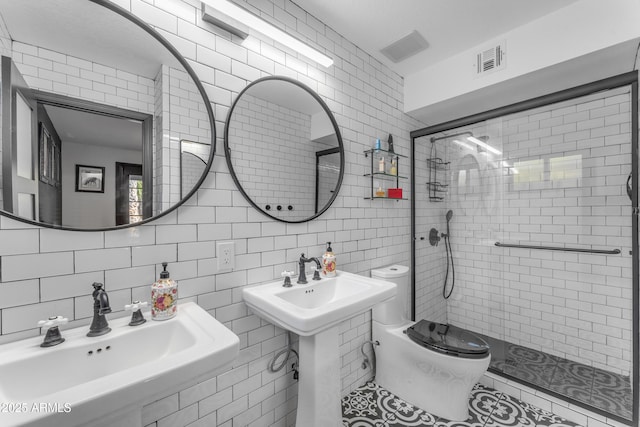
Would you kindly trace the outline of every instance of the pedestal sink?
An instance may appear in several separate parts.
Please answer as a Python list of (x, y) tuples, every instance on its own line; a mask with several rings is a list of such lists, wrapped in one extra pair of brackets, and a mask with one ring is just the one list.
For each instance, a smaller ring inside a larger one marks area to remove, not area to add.
[(396, 292), (396, 284), (350, 273), (339, 271), (336, 277), (322, 279), (318, 281), (310, 280), (308, 284), (294, 284), (288, 288), (282, 286), (284, 282), (278, 281), (243, 289), (243, 296), (246, 303), (254, 312), (269, 321), (300, 336), (299, 347), (300, 361), (299, 365), (300, 379), (298, 390), (298, 403), (296, 425), (307, 427), (321, 427), (341, 425), (340, 397), (341, 393), (339, 334), (339, 323), (371, 308), (375, 305), (393, 297)]
[(87, 337), (88, 326), (63, 331), (64, 342), (54, 347), (45, 348), (39, 347), (43, 337), (32, 338), (0, 346), (0, 402), (8, 407), (0, 413), (0, 426), (74, 427), (90, 425), (94, 427), (110, 426), (137, 427), (142, 425), (141, 411), (143, 406), (208, 376), (213, 376), (231, 364), (239, 351), (239, 338), (194, 302), (180, 303), (177, 316), (172, 319), (159, 322), (150, 320), (139, 326), (129, 326), (129, 317), (109, 321), (112, 332), (98, 337)]

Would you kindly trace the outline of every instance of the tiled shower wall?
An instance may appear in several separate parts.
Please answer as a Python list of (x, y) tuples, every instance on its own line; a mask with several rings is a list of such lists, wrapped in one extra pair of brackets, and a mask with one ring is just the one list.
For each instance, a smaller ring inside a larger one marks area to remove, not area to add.
[[(451, 134), (469, 130), (476, 136), (489, 135), (487, 143), (502, 151), (502, 156), (464, 147), (452, 140), (464, 141), (463, 137), (438, 141), (451, 163), (449, 190), (444, 206), (454, 211), (451, 238), (456, 264), (456, 289), (447, 304), (448, 322), (515, 343), (620, 374), (629, 375), (631, 370), (632, 280), (630, 203), (624, 188), (631, 166), (630, 99), (629, 88), (620, 88), (446, 132)], [(622, 250), (619, 255), (608, 255), (494, 247), (495, 242), (549, 246)]]
[[(107, 232), (67, 232), (29, 226), (4, 217), (0, 218), (1, 318), (2, 343), (40, 334), (35, 322), (56, 313), (70, 318), (72, 326), (88, 325), (92, 307), (90, 291), (92, 281), (104, 282), (116, 312), (110, 316), (126, 315), (118, 309), (133, 299), (148, 299), (149, 286), (159, 274), (159, 262), (168, 261), (172, 276), (180, 282), (180, 298), (197, 302), (241, 337), (241, 352), (230, 371), (202, 383), (170, 395), (144, 409), (145, 426), (232, 426), (293, 425), (297, 387), (290, 374), (266, 372), (267, 363), (285, 344), (286, 333), (248, 311), (240, 295), (243, 286), (279, 278), (281, 271), (294, 269), (300, 253), (322, 255), (325, 241), (332, 241), (340, 269), (367, 275), (372, 267), (409, 262), (409, 202), (385, 200), (365, 201), (369, 182), (363, 175), (369, 166), (362, 152), (378, 137), (393, 133), (399, 153), (408, 155), (409, 131), (423, 126), (402, 114), (402, 79), (293, 3), (282, 0), (242, 3), (269, 21), (330, 54), (336, 63), (327, 70), (268, 40), (254, 39), (247, 48), (225, 33), (200, 21), (198, 0), (120, 0), (116, 2), (158, 28), (190, 62), (203, 83), (214, 106), (218, 148), (211, 172), (196, 195), (178, 210), (146, 226)], [(221, 137), (227, 112), (239, 91), (252, 81), (266, 75), (284, 75), (301, 81), (320, 94), (336, 117), (345, 143), (345, 177), (339, 194), (332, 207), (319, 218), (309, 223), (286, 224), (270, 220), (250, 207), (237, 190), (224, 163)], [(343, 393), (350, 391), (372, 375), (370, 371), (361, 369), (360, 345), (370, 337), (370, 312), (341, 323)], [(229, 273), (217, 273), (215, 245), (220, 241), (234, 241), (236, 253), (236, 270)]]
[[(431, 143), (427, 137), (423, 137), (416, 140), (415, 147), (415, 186), (416, 190), (415, 207), (416, 234), (415, 249), (415, 320), (425, 319), (436, 322), (447, 323), (447, 304), (442, 295), (442, 289), (444, 285), (446, 264), (445, 241), (441, 239), (437, 246), (431, 246), (429, 242), (429, 234), (431, 229), (436, 228), (439, 237), (441, 233), (446, 233), (446, 222), (445, 215), (449, 207), (448, 202), (437, 202), (429, 200), (429, 193), (427, 183), (430, 179), (430, 175), (426, 160), (432, 156), (438, 156), (445, 157), (443, 153), (431, 151)], [(443, 180), (447, 173), (446, 171), (438, 171), (437, 179)], [(459, 213), (455, 213), (454, 220), (456, 220)]]

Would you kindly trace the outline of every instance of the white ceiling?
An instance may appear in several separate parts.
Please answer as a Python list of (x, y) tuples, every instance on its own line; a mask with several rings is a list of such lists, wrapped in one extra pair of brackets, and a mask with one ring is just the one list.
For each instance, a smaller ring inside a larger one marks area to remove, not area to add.
[[(12, 40), (47, 49), (154, 79), (163, 63), (178, 68), (183, 68), (173, 55), (158, 41), (135, 24), (106, 8), (88, 0), (0, 0), (0, 17), (6, 25)], [(48, 106), (47, 110), (56, 130), (63, 142), (70, 142), (108, 146), (117, 148), (141, 150), (142, 125), (138, 122), (68, 109)]]
[(94, 145), (129, 150), (142, 151), (142, 123), (135, 120), (119, 118), (61, 107), (46, 105), (45, 108), (62, 142), (69, 142), (86, 145)]
[[(296, 4), (343, 36), (402, 76), (406, 76), (475, 46), (568, 5), (579, 0), (293, 0)], [(399, 63), (395, 64), (381, 54), (380, 50), (412, 32), (416, 30), (430, 43), (426, 50)]]
[(162, 63), (181, 67), (173, 55), (153, 37), (136, 25), (112, 11), (95, 3), (85, 0), (0, 0), (0, 13), (12, 39), (24, 43), (43, 47), (51, 50), (127, 71), (153, 79), (157, 74)]

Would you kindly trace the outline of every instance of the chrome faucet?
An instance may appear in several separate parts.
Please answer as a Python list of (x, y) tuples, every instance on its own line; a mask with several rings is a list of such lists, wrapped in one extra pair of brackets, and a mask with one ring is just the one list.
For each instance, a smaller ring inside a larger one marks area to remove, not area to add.
[(91, 337), (103, 335), (111, 331), (104, 314), (111, 313), (111, 311), (108, 296), (101, 283), (94, 282), (93, 284), (94, 290), (92, 294), (94, 301), (94, 313), (92, 322), (87, 336)]
[(315, 269), (313, 280), (321, 280), (320, 276), (321, 264), (318, 258), (314, 257), (309, 258), (305, 258), (304, 252), (302, 253), (299, 261), (299, 276), (297, 282), (299, 284), (304, 284), (308, 283), (306, 278), (305, 267), (305, 263), (313, 261), (316, 263), (316, 271)]

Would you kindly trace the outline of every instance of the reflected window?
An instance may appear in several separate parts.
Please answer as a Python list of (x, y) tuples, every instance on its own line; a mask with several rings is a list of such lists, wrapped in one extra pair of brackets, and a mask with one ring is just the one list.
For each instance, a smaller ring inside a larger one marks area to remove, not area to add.
[(569, 179), (578, 179), (582, 178), (582, 155), (572, 155), (560, 157), (552, 158), (549, 160), (550, 166), (550, 178), (552, 181)]
[(525, 183), (542, 182), (544, 179), (544, 159), (533, 159), (535, 160), (519, 161), (514, 163), (514, 168), (518, 171), (514, 175), (514, 183), (518, 184), (521, 183)]
[(140, 222), (144, 219), (142, 210), (143, 202), (143, 184), (141, 175), (129, 175), (129, 223), (135, 223)]

